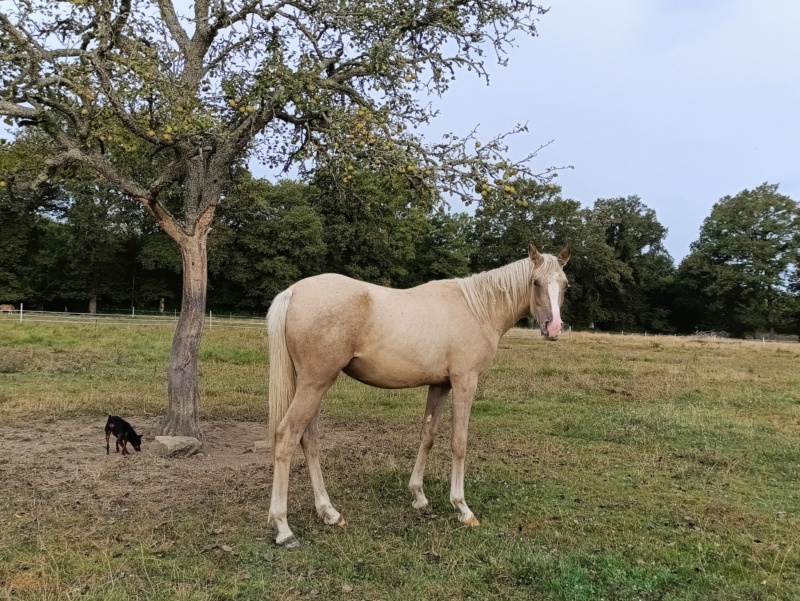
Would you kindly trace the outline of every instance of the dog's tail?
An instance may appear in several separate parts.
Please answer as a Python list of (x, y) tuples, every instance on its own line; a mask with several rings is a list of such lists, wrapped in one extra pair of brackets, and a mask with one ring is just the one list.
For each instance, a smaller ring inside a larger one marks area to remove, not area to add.
[(275, 437), (278, 426), (288, 409), (295, 392), (296, 374), (293, 361), (288, 350), (286, 340), (286, 319), (289, 303), (292, 297), (292, 289), (289, 288), (280, 293), (274, 300), (267, 313), (269, 349), (269, 438), (274, 447)]

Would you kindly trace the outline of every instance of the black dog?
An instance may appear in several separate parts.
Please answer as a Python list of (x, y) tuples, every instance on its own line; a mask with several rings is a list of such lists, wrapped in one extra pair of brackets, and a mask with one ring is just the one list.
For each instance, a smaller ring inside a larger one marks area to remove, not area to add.
[(105, 428), (105, 432), (107, 444), (107, 455), (110, 451), (109, 446), (110, 435), (113, 434), (116, 438), (116, 450), (118, 453), (121, 445), (123, 455), (130, 454), (127, 449), (127, 443), (130, 442), (133, 447), (137, 452), (141, 451), (141, 437), (137, 434), (129, 423), (120, 417), (109, 415)]

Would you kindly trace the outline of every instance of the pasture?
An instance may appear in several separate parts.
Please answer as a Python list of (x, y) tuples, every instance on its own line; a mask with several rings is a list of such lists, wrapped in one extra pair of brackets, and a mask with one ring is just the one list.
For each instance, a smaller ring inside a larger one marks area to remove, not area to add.
[[(536, 332), (513, 330), (504, 338), (494, 365), (480, 382), (470, 424), (465, 486), (468, 501), (483, 525), (474, 529), (463, 527), (448, 500), (450, 469), (448, 409), (426, 471), (426, 493), (435, 511), (423, 515), (414, 510), (406, 487), (419, 442), (425, 390), (380, 391), (341, 377), (322, 406), (322, 465), (331, 499), (349, 523), (345, 529), (325, 527), (315, 515), (310, 484), (300, 452), (292, 468), (289, 515), (302, 547), (291, 552), (275, 546), (266, 520), (272, 476), (267, 450), (249, 452), (255, 440), (266, 439), (267, 363), (264, 331), (216, 328), (206, 331), (201, 357), (205, 446), (202, 457), (168, 461), (145, 454), (166, 400), (166, 371), (171, 329), (0, 322), (0, 599), (194, 600), (263, 599), (588, 599), (798, 599), (800, 588), (800, 345), (588, 334), (545, 343)], [(125, 416), (145, 435), (144, 452), (127, 458), (105, 454), (104, 423), (109, 412)]]

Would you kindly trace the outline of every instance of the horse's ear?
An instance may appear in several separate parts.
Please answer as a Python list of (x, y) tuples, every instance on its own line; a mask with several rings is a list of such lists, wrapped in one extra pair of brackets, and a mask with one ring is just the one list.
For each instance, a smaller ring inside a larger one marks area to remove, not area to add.
[(544, 259), (537, 249), (533, 243), (529, 243), (529, 257), (533, 262), (535, 267), (539, 267), (542, 263)]
[(571, 250), (569, 245), (566, 245), (560, 252), (557, 257), (559, 264), (563, 267), (569, 261), (571, 254)]

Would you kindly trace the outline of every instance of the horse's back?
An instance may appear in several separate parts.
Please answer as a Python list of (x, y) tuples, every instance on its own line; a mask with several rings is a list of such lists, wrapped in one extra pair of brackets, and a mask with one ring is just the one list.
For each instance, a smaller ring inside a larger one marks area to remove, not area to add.
[(373, 385), (390, 388), (401, 388), (446, 382), (456, 360), (469, 361), (470, 349), (486, 348), (490, 352), (492, 344), (469, 311), (457, 286), (449, 281), (432, 282), (410, 289), (392, 289), (363, 282), (336, 274), (324, 274), (301, 280), (292, 286), (292, 297), (287, 316), (287, 338), (295, 362), (313, 369), (321, 369), (321, 363), (343, 370), (352, 377)]
[(471, 316), (459, 290), (453, 282), (445, 280), (431, 282), (409, 289), (394, 289), (357, 280), (338, 274), (322, 274), (301, 280), (292, 286), (291, 317), (307, 327), (315, 327), (331, 319), (335, 319), (337, 323), (349, 325), (351, 330), (362, 330), (377, 331), (387, 334), (395, 330), (403, 332), (423, 326), (430, 327), (434, 322), (440, 324), (437, 330), (451, 317), (455, 317), (463, 323), (470, 320)]

